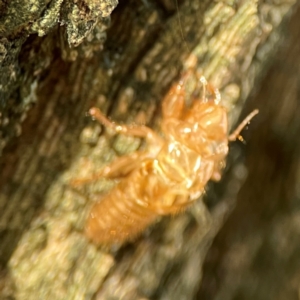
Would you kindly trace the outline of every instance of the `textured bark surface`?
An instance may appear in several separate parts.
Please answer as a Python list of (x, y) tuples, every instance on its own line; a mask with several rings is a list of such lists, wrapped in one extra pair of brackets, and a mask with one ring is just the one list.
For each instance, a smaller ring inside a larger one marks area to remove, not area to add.
[(251, 130), (251, 136), (247, 134), (246, 138), (247, 142), (245, 164), (248, 170), (248, 177), (238, 195), (236, 208), (218, 234), (207, 256), (204, 266), (204, 279), (195, 299), (235, 299), (282, 300), (287, 299), (294, 300), (299, 299), (300, 284), (300, 260), (299, 256), (300, 246), (298, 237), (300, 230), (300, 196), (299, 192), (300, 174), (300, 142), (299, 138), (300, 128), (300, 39), (300, 11), (299, 7), (291, 20), (284, 28), (285, 36), (282, 46), (274, 59), (271, 67), (261, 83), (260, 89), (251, 99), (251, 107), (258, 107), (260, 111), (257, 124)]
[[(209, 185), (206, 204), (199, 200), (188, 212), (175, 217), (165, 218), (148, 230), (134, 243), (112, 249), (100, 249), (89, 243), (83, 233), (84, 222), (92, 201), (98, 198), (99, 194), (109, 190), (114, 183), (105, 179), (75, 191), (69, 184), (71, 178), (83, 177), (96, 171), (115, 157), (137, 149), (141, 145), (138, 139), (114, 135), (85, 116), (87, 109), (94, 105), (99, 106), (118, 122), (140, 122), (159, 128), (160, 102), (169, 86), (187, 66), (190, 56), (197, 57), (199, 67), (208, 80), (221, 90), (223, 100), (230, 113), (232, 122), (236, 120), (247, 96), (262, 75), (284, 32), (280, 26), (284, 17), (292, 11), (295, 1), (285, 1), (279, 4), (275, 1), (181, 1), (178, 12), (173, 1), (147, 2), (129, 0), (118, 5), (109, 20), (109, 14), (117, 2), (92, 0), (72, 1), (63, 0), (37, 1), (13, 1), (9, 4), (0, 2), (0, 60), (1, 64), (0, 165), (0, 262), (1, 266), (0, 295), (4, 299), (189, 299), (211, 293), (209, 277), (199, 289), (202, 276), (202, 265), (208, 249), (234, 206), (238, 191), (245, 178), (246, 170), (241, 163), (229, 167), (220, 185)], [(228, 294), (235, 291), (228, 272)], [(233, 148), (229, 159), (234, 161), (240, 150)], [(262, 110), (268, 103), (265, 96), (257, 106)], [(283, 229), (278, 222), (278, 232)]]

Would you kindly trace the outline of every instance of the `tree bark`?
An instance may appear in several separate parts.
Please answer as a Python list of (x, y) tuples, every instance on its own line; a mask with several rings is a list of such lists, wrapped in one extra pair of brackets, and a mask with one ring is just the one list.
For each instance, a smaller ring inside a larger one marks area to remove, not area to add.
[(260, 112), (256, 123), (251, 123), (250, 132), (245, 137), (247, 141), (245, 157), (245, 164), (248, 171), (248, 177), (238, 195), (236, 207), (218, 234), (208, 254), (203, 269), (204, 277), (194, 299), (237, 299), (280, 300), (289, 299), (294, 300), (299, 299), (300, 265), (299, 255), (300, 247), (298, 236), (299, 230), (299, 174), (300, 145), (299, 141), (300, 119), (299, 93), (300, 59), (300, 28), (299, 23), (300, 11), (299, 6), (290, 22), (284, 27), (285, 37), (282, 42), (282, 46), (276, 55), (257, 92), (249, 99), (250, 107), (244, 109), (259, 108)]
[(211, 83), (220, 89), (232, 123), (236, 121), (248, 95), (258, 85), (283, 35), (282, 22), (293, 10), (296, 1), (273, 2), (261, 1), (181, 1), (177, 3), (172, 1), (146, 2), (132, 0), (119, 4), (110, 16), (116, 2), (89, 0), (74, 1), (60, 0), (27, 2), (17, 0), (8, 4), (0, 1), (0, 42), (1, 80), (0, 149), (1, 153), (0, 172), (0, 258), (1, 268), (0, 295), (4, 299), (192, 299), (201, 293), (199, 286), (202, 276), (202, 266), (209, 247), (235, 205), (238, 192), (245, 178), (245, 169), (241, 163), (232, 164), (239, 150), (233, 149), (229, 158), (228, 168), (221, 183), (209, 185), (205, 204), (201, 199), (186, 213), (160, 220), (133, 243), (110, 249), (98, 248), (89, 242), (83, 233), (84, 223), (92, 201), (111, 188), (114, 183), (105, 179), (76, 191), (69, 184), (71, 179), (83, 177), (96, 171), (115, 158), (137, 149), (141, 143), (138, 139), (115, 136), (87, 117), (86, 113), (91, 106), (99, 106), (114, 120), (120, 122), (141, 122), (159, 130), (160, 103), (169, 87), (187, 67), (191, 57), (196, 57), (199, 69)]

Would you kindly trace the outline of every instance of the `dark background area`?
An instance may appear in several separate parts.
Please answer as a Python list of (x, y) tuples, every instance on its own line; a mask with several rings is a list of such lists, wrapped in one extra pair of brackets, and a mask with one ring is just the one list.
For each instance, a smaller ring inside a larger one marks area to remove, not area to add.
[(216, 237), (204, 263), (202, 284), (194, 299), (244, 299), (265, 299), (299, 299), (300, 261), (300, 245), (299, 241), (300, 225), (300, 171), (299, 166), (300, 148), (300, 14), (299, 8), (290, 21), (283, 28), (285, 35), (278, 52), (262, 81), (255, 88), (244, 111), (244, 115), (256, 107), (261, 112), (243, 133), (246, 143), (242, 148), (245, 155), (245, 165), (248, 171), (247, 179), (238, 194), (236, 207)]

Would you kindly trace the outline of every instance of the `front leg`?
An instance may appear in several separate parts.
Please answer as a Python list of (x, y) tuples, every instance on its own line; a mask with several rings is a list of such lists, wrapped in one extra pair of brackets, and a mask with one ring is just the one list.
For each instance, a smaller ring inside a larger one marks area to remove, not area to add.
[(80, 178), (72, 180), (71, 183), (72, 186), (76, 187), (90, 183), (94, 182), (102, 178), (116, 179), (127, 176), (130, 172), (137, 168), (141, 165), (143, 161), (149, 159), (149, 153), (142, 151), (138, 151), (133, 153), (116, 159), (111, 163), (99, 171), (93, 174), (92, 176), (84, 178)]
[(133, 125), (117, 124), (109, 120), (100, 110), (100, 109), (94, 107), (89, 110), (90, 115), (93, 117), (105, 126), (110, 128), (114, 130), (115, 132), (127, 135), (134, 136), (142, 138), (146, 138), (147, 142), (154, 143), (154, 144), (161, 143), (162, 141), (161, 137), (156, 134), (152, 129), (143, 125)]
[(90, 115), (96, 119), (105, 126), (110, 128), (117, 132), (122, 134), (140, 137), (145, 139), (150, 144), (147, 151), (137, 151), (131, 154), (118, 158), (110, 164), (105, 167), (101, 170), (89, 177), (76, 179), (71, 181), (71, 185), (78, 186), (90, 183), (98, 180), (101, 178), (111, 178), (109, 179), (119, 178), (127, 175), (135, 169), (140, 167), (143, 161), (147, 160), (154, 156), (157, 150), (163, 145), (163, 141), (161, 137), (148, 127), (144, 126), (128, 125), (123, 125), (117, 124), (111, 121), (97, 108), (94, 107), (90, 109)]
[(240, 133), (244, 128), (251, 120), (253, 117), (259, 113), (259, 110), (257, 109), (255, 109), (247, 116), (246, 117), (239, 125), (228, 137), (228, 141), (232, 142), (233, 141), (234, 141), (240, 137)]
[(174, 84), (164, 98), (162, 104), (162, 113), (163, 119), (173, 118), (178, 119), (180, 119), (185, 105), (185, 97), (184, 84), (184, 80), (180, 80), (179, 83)]

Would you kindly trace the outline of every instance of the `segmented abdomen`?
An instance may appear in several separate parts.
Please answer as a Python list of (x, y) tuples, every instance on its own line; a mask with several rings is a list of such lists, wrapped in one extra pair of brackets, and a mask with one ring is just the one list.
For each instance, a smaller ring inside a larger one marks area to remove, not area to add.
[(124, 179), (97, 203), (93, 206), (88, 219), (86, 227), (86, 230), (88, 237), (98, 244), (104, 244), (121, 243), (127, 240), (133, 239), (149, 225), (154, 221), (158, 214), (152, 209), (149, 201), (154, 201), (145, 194), (145, 183), (147, 187), (147, 182), (150, 176), (143, 176), (142, 170), (137, 170)]

